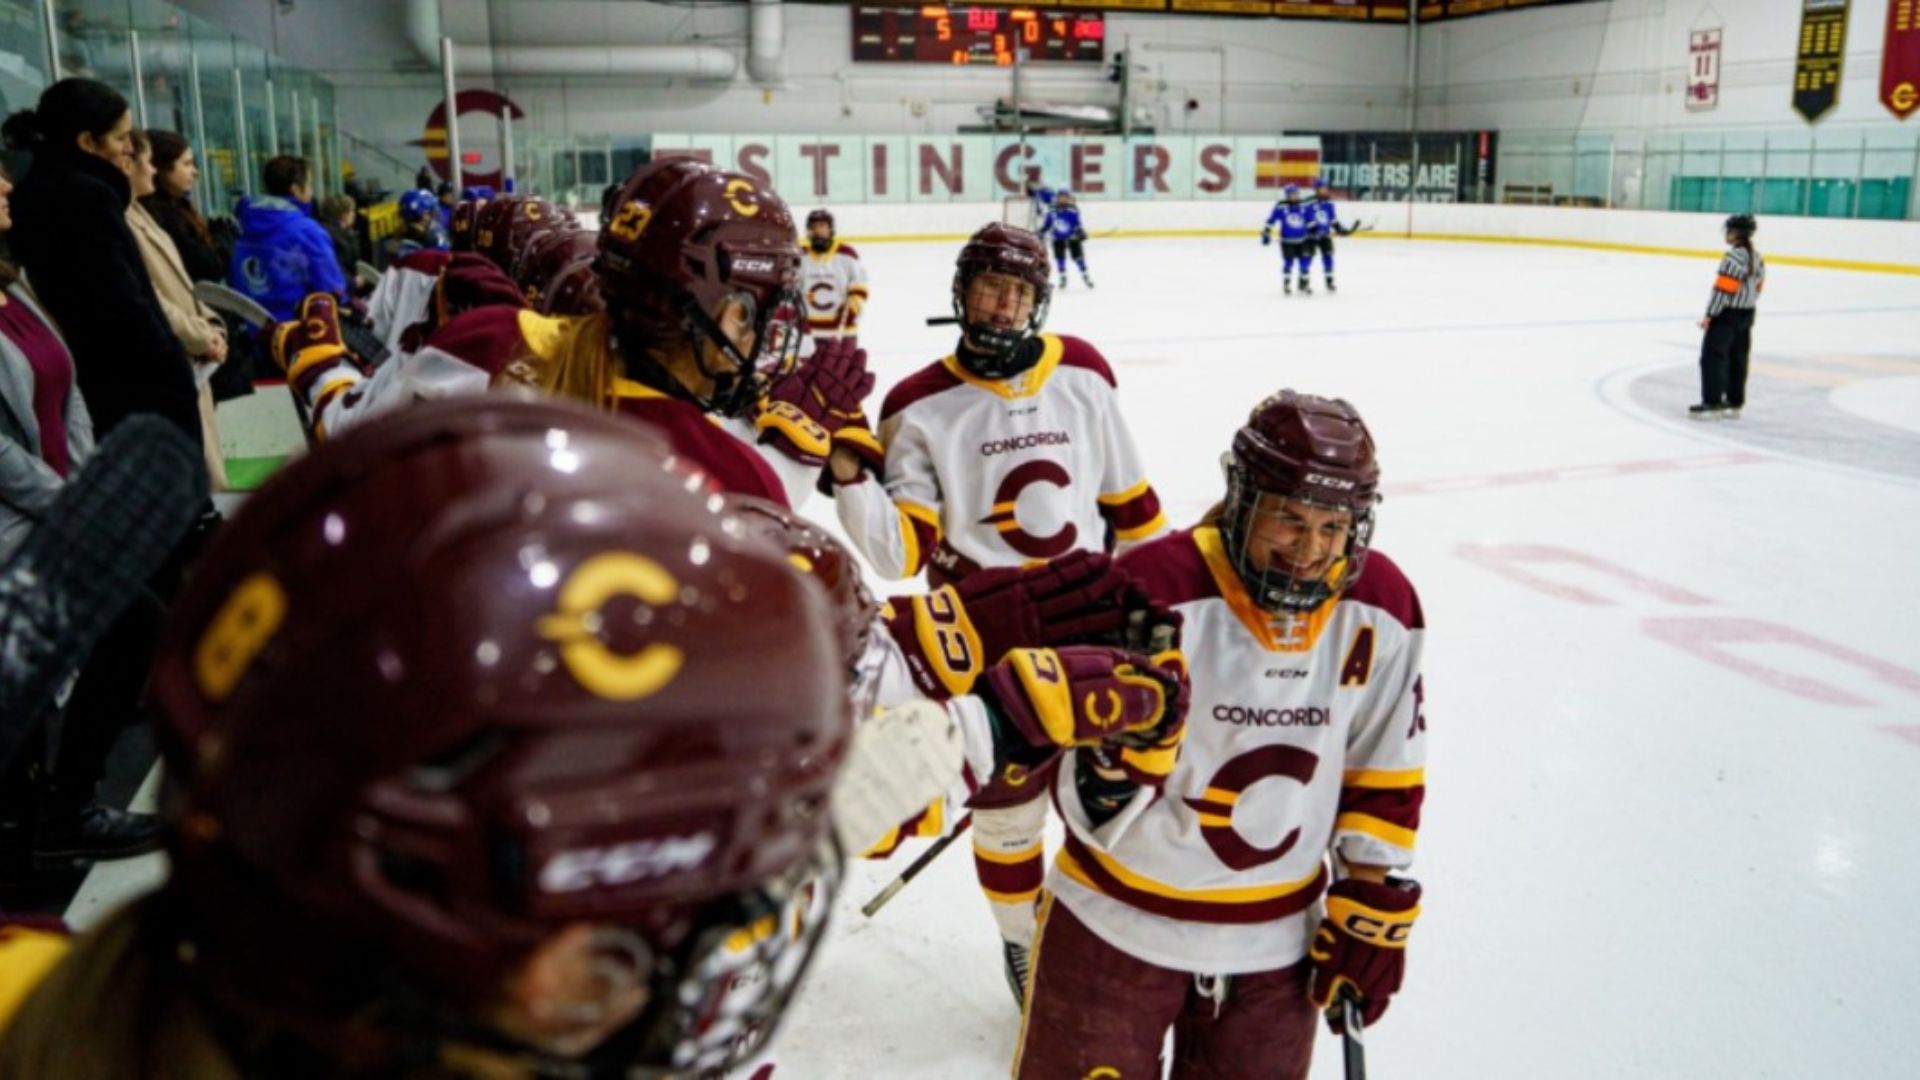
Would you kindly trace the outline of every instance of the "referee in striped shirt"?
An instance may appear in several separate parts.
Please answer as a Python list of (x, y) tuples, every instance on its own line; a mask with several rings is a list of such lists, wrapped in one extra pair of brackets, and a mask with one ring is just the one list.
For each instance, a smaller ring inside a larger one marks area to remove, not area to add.
[(1765, 262), (1751, 242), (1758, 225), (1751, 214), (1737, 214), (1727, 218), (1724, 228), (1729, 249), (1720, 265), (1707, 310), (1699, 325), (1705, 332), (1700, 360), (1702, 392), (1701, 402), (1688, 408), (1691, 419), (1738, 419), (1744, 402), (1755, 308), (1765, 283)]

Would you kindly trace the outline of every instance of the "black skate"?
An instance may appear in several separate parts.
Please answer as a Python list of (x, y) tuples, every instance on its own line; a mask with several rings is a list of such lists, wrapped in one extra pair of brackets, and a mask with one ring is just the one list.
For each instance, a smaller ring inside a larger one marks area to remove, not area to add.
[(1063, 270), (1060, 275), (1059, 285), (1059, 289), (1063, 291), (1067, 289), (1069, 284), (1069, 278)]
[(1024, 996), (1030, 973), (1029, 949), (1016, 943), (1003, 941), (1005, 971), (1009, 986), (1018, 1008), (1024, 1009)]
[(1292, 295), (1293, 292), (1291, 279), (1283, 277), (1283, 290), (1285, 295)]
[(1723, 409), (1718, 405), (1696, 404), (1688, 407), (1688, 415), (1691, 420), (1713, 420), (1721, 418)]
[(1325, 289), (1330, 294), (1337, 292), (1335, 285), (1334, 278), (1330, 275), (1325, 276)]
[(1299, 288), (1302, 295), (1311, 295), (1312, 291), (1309, 277), (1302, 276), (1299, 280)]
[(1091, 289), (1095, 286), (1090, 277), (1086, 272), (1082, 271), (1081, 276), (1083, 282), (1087, 288)]

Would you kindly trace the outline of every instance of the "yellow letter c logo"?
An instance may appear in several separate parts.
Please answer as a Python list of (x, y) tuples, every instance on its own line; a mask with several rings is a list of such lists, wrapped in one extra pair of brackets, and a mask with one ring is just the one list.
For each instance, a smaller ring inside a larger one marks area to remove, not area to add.
[(1124, 709), (1122, 699), (1116, 690), (1108, 688), (1106, 692), (1110, 711), (1101, 712), (1094, 691), (1089, 691), (1083, 701), (1083, 710), (1094, 726), (1102, 730), (1110, 729), (1120, 720)]
[(755, 190), (751, 181), (741, 178), (735, 178), (727, 182), (724, 189), (727, 200), (734, 211), (745, 217), (753, 217), (759, 213), (761, 207), (755, 202), (743, 202), (739, 197), (742, 193), (751, 194)]
[(555, 612), (540, 619), (536, 629), (541, 638), (558, 643), (562, 662), (580, 685), (600, 698), (617, 701), (636, 701), (658, 692), (677, 675), (684, 662), (684, 651), (670, 644), (654, 643), (633, 654), (617, 653), (607, 647), (594, 633), (594, 617), (609, 600), (627, 595), (649, 605), (665, 605), (676, 600), (680, 588), (670, 573), (650, 558), (629, 552), (610, 552), (593, 557), (576, 568), (560, 588)]

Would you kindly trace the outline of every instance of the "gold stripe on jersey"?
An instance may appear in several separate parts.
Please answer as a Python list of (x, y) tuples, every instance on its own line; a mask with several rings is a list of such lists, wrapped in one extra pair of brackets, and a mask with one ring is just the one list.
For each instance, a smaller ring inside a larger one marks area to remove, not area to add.
[[(1348, 770), (1343, 775), (1343, 785), (1347, 787), (1374, 789), (1394, 789), (1424, 786), (1424, 769), (1417, 768), (1404, 770)], [(1210, 788), (1208, 797), (1212, 797)]]
[(1120, 506), (1137, 499), (1148, 493), (1151, 486), (1149, 481), (1143, 478), (1136, 484), (1118, 493), (1097, 495), (1097, 500), (1100, 504), (1108, 506)]
[(948, 372), (961, 381), (1011, 400), (1017, 400), (1036, 396), (1043, 388), (1061, 361), (1064, 351), (1063, 341), (1056, 335), (1044, 334), (1039, 336), (1043, 344), (1042, 355), (1037, 363), (1025, 372), (1007, 379), (995, 380), (982, 378), (968, 371), (954, 355), (949, 355), (940, 361)]
[(1145, 523), (1131, 528), (1115, 529), (1116, 540), (1125, 541), (1131, 541), (1153, 535), (1165, 528), (1167, 524), (1167, 519), (1165, 513), (1160, 513)]
[(1016, 1078), (1020, 1075), (1021, 1064), (1026, 1047), (1033, 1000), (1033, 988), (1041, 960), (1044, 935), (1055, 900), (1054, 895), (1044, 890), (1037, 907), (1035, 928), (1031, 948), (1027, 978), (1021, 998), (1021, 1019), (1016, 1042), (1016, 1052), (1011, 1075)]
[(1204, 790), (1202, 797), (1204, 801), (1217, 803), (1229, 806), (1236, 804), (1243, 792), (1226, 790), (1214, 787), (1209, 787)]
[(904, 500), (897, 500), (895, 504), (903, 540), (904, 564), (909, 576), (918, 572), (923, 564), (923, 552), (913, 524), (916, 520), (930, 527), (936, 544), (941, 534), (938, 513), (933, 508)]
[[(1127, 868), (1112, 856), (1089, 845), (1080, 845), (1107, 873), (1123, 884), (1138, 891), (1170, 899), (1205, 904), (1231, 905), (1268, 902), (1298, 893), (1313, 886), (1321, 877), (1321, 867), (1316, 865), (1311, 873), (1294, 881), (1265, 885), (1197, 890), (1186, 890), (1152, 879)], [(1063, 848), (1057, 857), (1057, 865), (1066, 875), (1085, 887), (1104, 895), (1105, 891), (1080, 865), (1069, 851)]]
[(1349, 811), (1338, 815), (1334, 824), (1335, 832), (1348, 831), (1362, 834), (1391, 845), (1411, 851), (1415, 848), (1416, 834), (1414, 830), (1408, 829), (1364, 813)]
[(1217, 527), (1209, 525), (1196, 528), (1191, 534), (1224, 600), (1240, 621), (1263, 647), (1270, 652), (1309, 652), (1333, 616), (1338, 599), (1324, 603), (1304, 618), (1279, 619), (1257, 606), (1247, 592), (1225, 549)]

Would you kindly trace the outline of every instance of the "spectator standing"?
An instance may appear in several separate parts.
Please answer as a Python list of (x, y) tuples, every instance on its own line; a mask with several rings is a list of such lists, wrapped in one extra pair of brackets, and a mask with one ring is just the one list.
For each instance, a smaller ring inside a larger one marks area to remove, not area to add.
[[(12, 266), (0, 261), (0, 562), (10, 557), (48, 509), (71, 474), (93, 450), (93, 425), (76, 378), (75, 360)], [(68, 700), (36, 847), (38, 856), (112, 858), (138, 854), (157, 845), (156, 820), (97, 803), (94, 795), (107, 755), (140, 696), (158, 627), (155, 612), (138, 603), (117, 622), (91, 653)], [(0, 235), (12, 230), (11, 183), (0, 173)], [(9, 775), (0, 781), (11, 786), (21, 778)]]
[(212, 491), (223, 491), (228, 486), (215, 418), (210, 376), (228, 358), (227, 330), (219, 315), (196, 298), (193, 283), (171, 238), (149, 214), (141, 200), (155, 193), (155, 173), (148, 136), (137, 130), (133, 133), (134, 153), (128, 160), (129, 179), (134, 198), (127, 211), (127, 221), (136, 239), (167, 323), (193, 363), (198, 390), (203, 452)]
[(303, 158), (281, 155), (270, 159), (263, 168), (264, 195), (256, 199), (242, 199), (237, 212), (241, 233), (234, 250), (229, 273), (229, 284), (265, 307), (278, 321), (291, 321), (301, 300), (315, 292), (327, 292), (343, 299), (347, 296), (346, 280), (336, 260), (328, 233), (310, 212), (309, 167)]
[(207, 221), (193, 201), (193, 192), (199, 176), (199, 168), (193, 149), (183, 137), (171, 131), (153, 129), (146, 132), (152, 148), (152, 161), (155, 171), (155, 191), (139, 199), (147, 212), (172, 240), (191, 281), (225, 281), (231, 257), (212, 232)]
[(169, 328), (125, 213), (133, 194), (121, 161), (130, 153), (132, 123), (125, 99), (115, 89), (94, 80), (71, 78), (54, 83), (40, 97), (37, 108), (12, 114), (0, 130), (10, 148), (32, 151), (32, 166), (12, 197), (11, 248), (44, 308), (64, 333), (82, 391), (99, 434), (106, 434), (126, 415), (147, 411), (166, 417), (197, 442), (201, 437), (197, 389), (185, 350)]
[(358, 243), (355, 227), (357, 208), (352, 196), (341, 194), (327, 197), (321, 204), (321, 222), (332, 243), (336, 259), (346, 280), (353, 280), (359, 260)]

